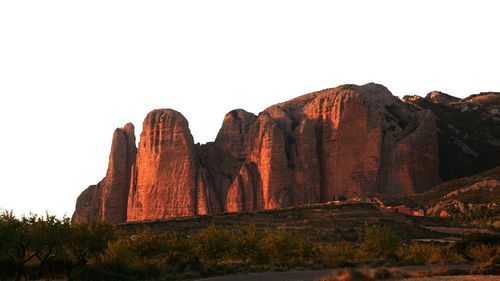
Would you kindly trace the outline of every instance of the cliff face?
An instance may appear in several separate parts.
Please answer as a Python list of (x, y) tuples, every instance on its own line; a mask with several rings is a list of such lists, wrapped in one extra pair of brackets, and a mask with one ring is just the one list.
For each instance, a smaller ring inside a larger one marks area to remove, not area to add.
[(197, 214), (205, 214), (219, 209), (212, 210), (209, 199), (213, 196), (208, 189), (205, 172), (200, 167), (196, 148), (186, 120), (180, 113), (172, 110), (155, 110), (148, 114), (144, 122), (143, 129), (140, 140), (134, 172), (130, 187), (128, 202), (127, 221), (151, 220), (182, 216), (189, 216)]
[[(270, 107), (256, 117), (236, 118), (244, 114), (229, 113), (226, 117), (214, 147), (230, 152), (233, 157), (241, 160), (237, 174), (231, 175), (232, 182), (227, 190), (225, 211), (234, 211), (275, 208), (329, 201), (343, 197), (351, 197), (376, 193), (414, 193), (425, 189), (439, 182), (436, 131), (433, 114), (429, 111), (413, 109), (398, 100), (383, 86), (371, 84), (361, 87), (348, 85), (307, 95)], [(225, 141), (234, 138), (238, 140), (236, 147), (231, 147), (232, 142)]]
[(73, 216), (73, 221), (78, 222), (89, 220), (98, 219), (116, 223), (125, 222), (127, 214), (127, 201), (132, 169), (136, 156), (136, 150), (134, 130), (134, 126), (130, 123), (121, 128), (117, 128), (114, 133), (112, 143), (107, 172), (105, 178), (96, 185), (89, 186), (77, 199), (76, 210)]
[[(81, 218), (92, 219), (96, 200), (102, 204), (98, 212), (119, 204), (109, 204), (127, 197), (126, 220), (131, 221), (165, 219), (180, 216), (277, 208), (330, 201), (342, 197), (351, 197), (374, 194), (415, 193), (426, 189), (439, 182), (438, 169), (437, 131), (433, 113), (417, 106), (406, 104), (395, 97), (382, 85), (368, 84), (363, 86), (348, 85), (309, 94), (270, 107), (257, 116), (240, 109), (227, 113), (215, 142), (202, 145), (195, 145), (186, 120), (181, 114), (172, 110), (153, 110), (145, 119), (138, 150), (127, 187), (127, 196), (113, 192), (105, 197), (91, 196), (96, 188), (83, 192), (78, 201), (76, 214)], [(107, 190), (123, 190), (116, 187), (112, 189), (102, 187)], [(103, 198), (116, 198), (109, 201)], [(123, 186), (115, 182), (114, 186)], [(101, 219), (109, 220), (105, 215)]]
[(500, 158), (493, 155), (500, 155), (500, 93), (490, 92), (473, 95), (464, 99), (459, 99), (440, 92), (431, 92), (426, 97), (412, 96), (406, 96), (402, 99), (407, 103), (416, 105), (421, 108), (433, 111), (437, 117), (440, 166), (440, 177), (445, 180), (468, 176), (500, 165)]

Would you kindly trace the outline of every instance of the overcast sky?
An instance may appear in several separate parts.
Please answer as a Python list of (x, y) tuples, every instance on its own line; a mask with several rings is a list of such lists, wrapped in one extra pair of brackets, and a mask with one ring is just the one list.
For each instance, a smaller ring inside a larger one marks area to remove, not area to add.
[(143, 119), (150, 110), (157, 108), (173, 108), (183, 113), (189, 121), (196, 142), (205, 142), (214, 140), (225, 113), (238, 107), (257, 113), (270, 105), (306, 93), (347, 83), (362, 84), (373, 82), (384, 84), (396, 95), (416, 94), (423, 95), (432, 90), (439, 90), (460, 97), (491, 90), (500, 91), (500, 78), (499, 4), (494, 1), (236, 1), (38, 1), (0, 1), (0, 208), (13, 210), (18, 214), (30, 212), (72, 215), (77, 195), (89, 185), (97, 183), (105, 174), (113, 130), (129, 122), (136, 124), (136, 135), (140, 134)]

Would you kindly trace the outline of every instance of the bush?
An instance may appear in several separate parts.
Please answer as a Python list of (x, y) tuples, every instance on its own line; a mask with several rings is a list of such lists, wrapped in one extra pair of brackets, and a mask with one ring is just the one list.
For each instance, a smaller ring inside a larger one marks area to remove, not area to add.
[(69, 243), (68, 242), (70, 251), (76, 260), (78, 265), (83, 266), (87, 264), (92, 259), (97, 262), (106, 251), (110, 242), (117, 239), (117, 233), (114, 225), (100, 221), (93, 221), (85, 223), (71, 225)]
[(226, 228), (221, 227), (213, 225), (211, 225), (196, 233), (189, 238), (189, 244), (195, 255), (199, 257), (204, 261), (208, 263), (215, 263), (220, 262), (226, 257), (230, 254), (231, 248), (231, 235), (230, 231)]
[(99, 265), (90, 265), (88, 266), (81, 266), (71, 272), (70, 276), (68, 277), (68, 281), (128, 281), (135, 280), (126, 275), (111, 271)]
[(297, 234), (280, 229), (276, 230), (265, 230), (261, 244), (263, 250), (268, 256), (271, 263), (276, 265), (289, 264), (292, 266), (301, 266), (306, 264), (308, 259), (312, 256), (313, 252), (312, 250), (313, 246), (311, 242), (306, 238)]
[(479, 244), (468, 247), (466, 251), (468, 257), (473, 261), (480, 264), (484, 264), (489, 263), (494, 259), (499, 259), (500, 255), (500, 246), (498, 245)]
[(107, 269), (117, 272), (129, 274), (143, 279), (150, 278), (158, 278), (165, 275), (171, 274), (175, 276), (185, 271), (201, 270), (201, 266), (198, 260), (194, 256), (187, 243), (186, 238), (174, 232), (154, 232), (148, 229), (144, 229), (129, 237), (125, 236), (110, 244), (109, 249), (103, 263)]
[(232, 259), (241, 261), (245, 264), (263, 264), (267, 262), (267, 256), (262, 250), (259, 244), (263, 237), (262, 233), (258, 232), (255, 225), (251, 225), (236, 229), (231, 232), (231, 250), (230, 255)]
[(397, 253), (398, 257), (403, 260), (408, 264), (414, 265), (425, 264), (450, 264), (459, 263), (464, 261), (463, 257), (457, 253), (453, 247), (439, 245), (427, 243), (422, 243), (413, 242), (409, 246), (405, 247), (400, 247)]
[(465, 237), (460, 241), (455, 244), (454, 248), (456, 252), (464, 256), (470, 260), (475, 258), (469, 255), (469, 249), (475, 246), (481, 245), (494, 246), (500, 246), (500, 235), (485, 234), (481, 233), (475, 233), (477, 234), (472, 234)]
[(364, 239), (358, 250), (357, 257), (362, 261), (378, 260), (381, 261), (393, 261), (397, 259), (396, 253), (398, 249), (402, 244), (402, 239), (394, 233), (390, 227), (386, 226), (379, 227), (375, 226), (365, 229)]
[(350, 243), (346, 241), (342, 241), (335, 244), (320, 244), (317, 248), (318, 262), (329, 268), (345, 267), (346, 266), (352, 265), (355, 254), (355, 247)]

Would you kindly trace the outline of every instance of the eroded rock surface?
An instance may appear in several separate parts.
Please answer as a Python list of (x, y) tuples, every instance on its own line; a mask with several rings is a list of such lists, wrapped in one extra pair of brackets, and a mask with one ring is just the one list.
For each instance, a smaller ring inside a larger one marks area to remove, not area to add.
[(425, 98), (416, 96), (406, 96), (402, 99), (409, 104), (417, 105), (418, 107), (430, 110), (436, 115), (438, 128), (438, 142), (440, 165), (440, 179), (445, 180), (468, 176), (500, 165), (500, 157), (494, 157), (500, 154), (500, 93), (492, 92), (487, 92), (474, 95), (461, 99), (439, 92), (431, 92)]
[[(368, 84), (363, 86), (346, 85), (309, 94), (269, 107), (257, 116), (240, 109), (232, 111), (225, 116), (221, 129), (215, 141), (204, 145), (194, 144), (186, 119), (178, 112), (169, 109), (153, 110), (145, 119), (136, 156), (128, 176), (126, 221), (135, 221), (166, 219), (181, 216), (278, 208), (331, 201), (336, 199), (375, 194), (407, 194), (425, 190), (439, 182), (437, 129), (434, 114), (430, 111), (414, 105), (405, 103), (395, 97), (382, 85)], [(102, 185), (107, 192), (95, 192), (98, 187), (86, 191), (79, 197), (76, 214), (81, 217), (95, 213), (93, 201), (100, 201), (99, 213), (114, 214), (120, 204), (122, 182), (117, 180)], [(110, 166), (115, 167), (121, 158), (116, 151), (110, 159)], [(106, 215), (98, 218), (111, 221)], [(104, 194), (99, 198), (95, 194)]]
[(118, 128), (114, 131), (106, 176), (103, 180), (96, 185), (89, 186), (77, 199), (76, 210), (73, 216), (73, 221), (78, 222), (93, 220), (102, 220), (114, 223), (121, 223), (126, 221), (128, 195), (133, 164), (134, 164), (136, 156), (136, 148), (134, 131), (134, 127), (130, 122), (122, 128)]

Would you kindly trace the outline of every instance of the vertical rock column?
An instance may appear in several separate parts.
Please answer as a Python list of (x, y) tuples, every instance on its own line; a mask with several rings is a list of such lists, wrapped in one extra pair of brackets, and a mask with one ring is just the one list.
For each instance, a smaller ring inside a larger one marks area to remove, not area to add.
[(150, 112), (144, 120), (134, 171), (130, 187), (128, 202), (127, 221), (136, 221), (165, 219), (174, 217), (195, 215), (197, 208), (197, 195), (196, 184), (197, 172), (196, 149), (189, 129), (187, 120), (178, 112), (168, 109), (161, 109)]
[(96, 185), (89, 186), (77, 199), (76, 209), (72, 219), (74, 223), (83, 222), (91, 220), (102, 220), (114, 223), (122, 223), (126, 221), (128, 193), (133, 165), (136, 157), (136, 150), (134, 128), (133, 124), (129, 123), (122, 128), (118, 128), (114, 131), (107, 171), (105, 178)]

